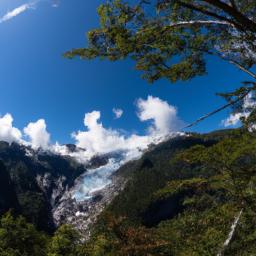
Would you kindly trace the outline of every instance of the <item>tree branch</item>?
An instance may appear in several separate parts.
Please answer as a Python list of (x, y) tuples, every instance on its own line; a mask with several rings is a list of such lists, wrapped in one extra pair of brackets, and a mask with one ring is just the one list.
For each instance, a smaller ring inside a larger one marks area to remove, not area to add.
[[(168, 28), (172, 28), (185, 26), (198, 25), (211, 25), (211, 24), (231, 26), (231, 27), (235, 27), (234, 24), (226, 21), (210, 20), (192, 20), (188, 21), (180, 21), (173, 23), (169, 23), (171, 24), (164, 27)], [(146, 32), (151, 30), (154, 28), (149, 28), (145, 29), (142, 29), (138, 32), (136, 33), (142, 32)]]
[(220, 20), (225, 21), (236, 26), (239, 30), (244, 31), (244, 28), (238, 23), (234, 21), (233, 20), (223, 16), (219, 15), (218, 14), (207, 10), (202, 8), (202, 7), (197, 6), (189, 3), (181, 2), (183, 1), (178, 1), (178, 3), (182, 6), (187, 8), (201, 13), (217, 19)]
[(253, 89), (252, 87), (251, 89), (250, 89), (245, 93), (239, 97), (235, 100), (231, 101), (223, 106), (203, 116), (198, 119), (190, 124), (184, 127), (183, 129), (186, 129), (194, 126), (200, 122), (217, 113), (235, 104), (245, 98)]
[(169, 27), (174, 27), (190, 25), (199, 25), (210, 24), (225, 25), (234, 27), (235, 26), (231, 23), (226, 21), (210, 20), (192, 20), (190, 21), (182, 21), (174, 23), (169, 25)]
[[(217, 53), (217, 57), (218, 56), (224, 60), (229, 62), (230, 64), (234, 65), (241, 70), (249, 75), (254, 79), (256, 79), (256, 74), (253, 72), (244, 67), (240, 64), (237, 62), (233, 60), (231, 60), (222, 55), (223, 54)], [(214, 56), (214, 53), (207, 52), (210, 54), (213, 54)]]
[(255, 79), (256, 79), (256, 74), (253, 72), (247, 69), (241, 65), (237, 62), (231, 60), (227, 60), (228, 62), (234, 65), (244, 72), (246, 73)]
[(251, 20), (245, 16), (235, 8), (233, 6), (229, 6), (229, 5), (221, 1), (217, 0), (203, 0), (207, 3), (215, 7), (220, 9), (235, 19), (238, 24), (240, 24), (248, 29), (253, 32), (256, 32), (256, 24)]

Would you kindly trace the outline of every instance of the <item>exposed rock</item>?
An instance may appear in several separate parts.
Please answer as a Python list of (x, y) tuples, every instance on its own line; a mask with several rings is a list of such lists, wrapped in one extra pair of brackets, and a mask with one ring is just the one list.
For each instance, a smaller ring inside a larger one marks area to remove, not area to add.
[(95, 192), (91, 198), (81, 201), (77, 201), (73, 196), (75, 187), (70, 189), (70, 191), (65, 193), (57, 205), (53, 209), (53, 213), (55, 224), (58, 226), (65, 223), (68, 223), (72, 225), (82, 234), (85, 239), (89, 238), (92, 225), (96, 222), (98, 216), (108, 204), (110, 204), (114, 197), (123, 189), (125, 184), (125, 180), (119, 177), (113, 176), (111, 184), (107, 186), (103, 189)]
[[(79, 163), (70, 157), (57, 155), (49, 151), (37, 150), (21, 145), (14, 143), (10, 145), (4, 142), (0, 142), (0, 160), (3, 161), (7, 168), (6, 174), (10, 176), (10, 181), (12, 184), (14, 193), (13, 198), (17, 198), (17, 206), (13, 203), (4, 208), (5, 212), (9, 208), (21, 208), (21, 214), (36, 225), (40, 229), (51, 232), (60, 225), (68, 223), (74, 225), (87, 239), (90, 234), (90, 228), (93, 224), (106, 205), (108, 205), (123, 187), (125, 182), (122, 178), (111, 174), (119, 168), (119, 162), (122, 158), (122, 154), (117, 152), (111, 154), (97, 155), (84, 165)], [(96, 187), (91, 190), (90, 195), (82, 194), (82, 199), (76, 200), (74, 196), (84, 182), (84, 178), (87, 174), (89, 177), (97, 177), (104, 179), (103, 186)], [(68, 149), (72, 151), (78, 150), (75, 145), (68, 145)], [(110, 165), (110, 170), (104, 167)], [(111, 160), (116, 159), (112, 165)], [(86, 169), (89, 168), (88, 174)]]

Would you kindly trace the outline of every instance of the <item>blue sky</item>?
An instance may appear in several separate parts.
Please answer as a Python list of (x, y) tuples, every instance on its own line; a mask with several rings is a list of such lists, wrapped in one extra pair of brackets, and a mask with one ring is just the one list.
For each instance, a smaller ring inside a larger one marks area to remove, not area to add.
[[(240, 82), (249, 78), (229, 64), (214, 58), (208, 59), (209, 74), (183, 83), (172, 84), (164, 79), (151, 85), (140, 78), (140, 73), (134, 69), (134, 63), (128, 60), (111, 63), (107, 61), (93, 61), (69, 60), (62, 57), (63, 53), (72, 48), (84, 46), (86, 42), (85, 32), (98, 26), (98, 18), (96, 14), (96, 8), (103, 1), (95, 0), (62, 0), (57, 7), (53, 7), (51, 1), (44, 0), (38, 3), (35, 8), (28, 9), (19, 15), (0, 24), (0, 115), (11, 113), (14, 119), (14, 126), (22, 130), (29, 123), (44, 117), (47, 124), (47, 129), (51, 134), (51, 139), (63, 143), (72, 142), (70, 134), (75, 131), (84, 129), (83, 120), (85, 113), (95, 110), (101, 111), (101, 120), (105, 127), (133, 132), (143, 133), (148, 126), (147, 122), (140, 122), (137, 116), (135, 103), (138, 98), (146, 99), (150, 95), (157, 97), (178, 108), (178, 117), (188, 123), (224, 104), (223, 100), (215, 95), (216, 92), (225, 92), (240, 86)], [(193, 131), (204, 132), (223, 128), (220, 124), (222, 119), (227, 118), (228, 110), (214, 116), (194, 127)], [(4, 17), (6, 13), (28, 2), (23, 0), (1, 0), (0, 5), (0, 16)], [(120, 119), (115, 119), (112, 111), (113, 107), (122, 109), (124, 113)]]

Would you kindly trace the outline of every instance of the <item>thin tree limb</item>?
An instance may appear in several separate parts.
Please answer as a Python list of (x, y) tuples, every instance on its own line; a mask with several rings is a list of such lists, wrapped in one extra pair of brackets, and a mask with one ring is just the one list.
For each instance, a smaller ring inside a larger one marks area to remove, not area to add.
[(247, 69), (238, 63), (232, 60), (227, 60), (228, 62), (234, 65), (239, 68), (239, 69), (243, 71), (255, 79), (256, 79), (256, 74), (253, 72)]
[(195, 5), (189, 3), (181, 2), (183, 1), (178, 1), (178, 3), (182, 6), (187, 8), (201, 13), (207, 15), (211, 17), (213, 17), (219, 20), (225, 21), (231, 24), (232, 24), (240, 30), (243, 31), (245, 30), (241, 25), (233, 20), (228, 18), (224, 16), (219, 15), (213, 12), (207, 10)]
[[(187, 21), (178, 21), (174, 23), (170, 23), (170, 24), (165, 26), (166, 30), (168, 28), (172, 28), (185, 26), (202, 25), (220, 25), (224, 25), (229, 26), (235, 28), (234, 24), (226, 21), (210, 20), (191, 20)], [(142, 29), (136, 32), (136, 33), (145, 32), (149, 31), (153, 29), (153, 26), (152, 28)]]
[(230, 63), (231, 64), (236, 66), (237, 68), (251, 76), (254, 79), (256, 79), (256, 74), (250, 70), (246, 68), (237, 62), (233, 60), (227, 58), (222, 54), (218, 52), (214, 52), (208, 51), (207, 53), (211, 55), (215, 55)]
[(248, 91), (239, 97), (235, 100), (231, 101), (230, 102), (215, 110), (201, 117), (195, 121), (188, 125), (183, 128), (184, 129), (186, 129), (194, 126), (200, 122), (217, 113), (235, 104), (245, 98), (252, 90), (253, 89), (249, 89)]
[(226, 21), (210, 20), (193, 20), (189, 21), (182, 21), (174, 23), (172, 23), (168, 26), (170, 27), (174, 27), (190, 25), (194, 25), (209, 24), (213, 24), (222, 25), (233, 26), (233, 27), (235, 26), (231, 23)]

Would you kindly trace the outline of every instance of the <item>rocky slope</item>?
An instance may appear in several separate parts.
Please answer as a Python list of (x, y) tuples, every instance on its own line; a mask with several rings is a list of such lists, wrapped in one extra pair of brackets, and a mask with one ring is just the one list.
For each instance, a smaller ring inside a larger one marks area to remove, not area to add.
[[(38, 228), (48, 232), (52, 232), (57, 227), (65, 223), (71, 224), (88, 236), (91, 225), (95, 222), (98, 215), (112, 200), (124, 186), (125, 182), (120, 176), (112, 175), (120, 166), (123, 157), (121, 153), (116, 153), (99, 156), (95, 156), (89, 161), (82, 164), (72, 157), (55, 154), (50, 151), (34, 150), (32, 148), (21, 145), (15, 143), (9, 144), (5, 142), (0, 142), (0, 202), (0, 213), (4, 213), (9, 209), (13, 209), (18, 213), (24, 216)], [(67, 149), (72, 153), (79, 150), (75, 145), (67, 145)]]
[(5, 198), (2, 199), (2, 205), (7, 204), (8, 207), (2, 207), (3, 210), (11, 208), (20, 213), (33, 223), (40, 229), (51, 232), (55, 227), (55, 221), (53, 215), (53, 209), (58, 203), (61, 197), (74, 185), (76, 178), (86, 172), (86, 168), (72, 159), (67, 157), (62, 157), (49, 152), (35, 151), (30, 148), (23, 146), (14, 143), (10, 145), (5, 142), (0, 142), (0, 161), (4, 164), (8, 174), (1, 173), (1, 181), (4, 177), (7, 188), (3, 188), (1, 185), (0, 197), (3, 197), (5, 194), (3, 190), (7, 190), (9, 195), (13, 194), (13, 199)]

